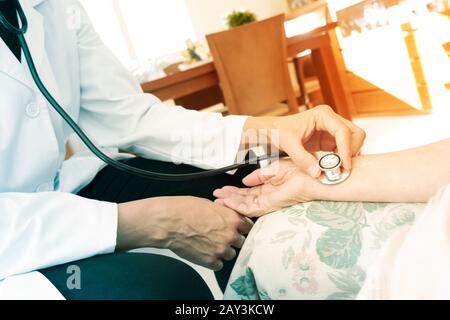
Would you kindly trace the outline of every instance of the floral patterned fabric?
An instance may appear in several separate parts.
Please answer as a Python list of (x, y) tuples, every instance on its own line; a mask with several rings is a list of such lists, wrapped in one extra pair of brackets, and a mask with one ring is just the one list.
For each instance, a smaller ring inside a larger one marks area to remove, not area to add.
[(375, 261), (384, 243), (398, 229), (413, 223), (417, 216), (423, 212), (426, 204), (351, 203), (347, 202), (313, 202), (297, 205), (263, 217), (258, 220), (242, 249), (225, 293), (224, 299), (262, 300), (277, 299), (354, 299), (364, 283), (366, 273)]

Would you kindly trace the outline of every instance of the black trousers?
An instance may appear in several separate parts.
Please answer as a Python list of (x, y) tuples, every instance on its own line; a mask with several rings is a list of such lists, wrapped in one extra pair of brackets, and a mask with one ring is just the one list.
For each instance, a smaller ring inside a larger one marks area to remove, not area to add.
[[(50, 280), (66, 299), (125, 299), (151, 299), (159, 300), (182, 299), (213, 299), (212, 294), (203, 280), (194, 270), (185, 264), (174, 259), (158, 255), (131, 253), (117, 253), (108, 255), (98, 256), (79, 261), (53, 267), (39, 271)], [(90, 184), (77, 194), (83, 197), (103, 201), (119, 203), (159, 196), (194, 196), (214, 200), (212, 192), (217, 188), (227, 185), (242, 186), (241, 179), (257, 167), (237, 171), (234, 175), (224, 174), (214, 177), (200, 179), (183, 182), (171, 182), (151, 180), (133, 176), (117, 170), (111, 167), (105, 167)], [(201, 171), (200, 169), (185, 165), (181, 165), (139, 158), (134, 158), (125, 161), (130, 165), (147, 170), (168, 173), (188, 173)], [(77, 265), (81, 271), (81, 289), (70, 289), (67, 283), (68, 275), (67, 270), (70, 265)], [(220, 287), (224, 290), (235, 261), (225, 262), (222, 271), (216, 273)]]

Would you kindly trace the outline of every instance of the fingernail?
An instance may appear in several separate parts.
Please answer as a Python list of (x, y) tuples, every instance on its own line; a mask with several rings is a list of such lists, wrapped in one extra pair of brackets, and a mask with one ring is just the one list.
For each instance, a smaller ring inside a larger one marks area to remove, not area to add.
[(312, 165), (307, 171), (310, 176), (314, 178), (316, 178), (320, 176), (321, 171), (319, 167), (317, 166), (319, 165)]

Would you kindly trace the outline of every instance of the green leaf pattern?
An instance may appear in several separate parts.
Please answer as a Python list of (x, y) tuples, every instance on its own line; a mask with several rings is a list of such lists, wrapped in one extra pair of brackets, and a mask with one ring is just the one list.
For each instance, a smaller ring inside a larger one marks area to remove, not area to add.
[(297, 232), (296, 230), (284, 230), (276, 234), (272, 241), (272, 243), (281, 243), (285, 242), (290, 239), (296, 236)]
[(365, 272), (358, 267), (357, 267), (346, 270), (345, 272), (340, 271), (333, 273), (329, 273), (328, 276), (329, 280), (336, 286), (336, 288), (341, 291), (334, 292), (325, 299), (330, 300), (348, 300), (355, 299), (360, 290), (365, 279)]
[(376, 260), (383, 246), (393, 233), (400, 228), (411, 225), (424, 210), (425, 204), (354, 203), (350, 202), (327, 202), (323, 201), (300, 204), (279, 211), (259, 219), (244, 246), (233, 271), (225, 295), (225, 299), (260, 300), (279, 299), (314, 299), (347, 300), (355, 298), (364, 283), (368, 269)]
[(321, 261), (328, 265), (337, 269), (348, 268), (353, 266), (356, 264), (361, 251), (361, 240), (360, 229), (356, 227), (350, 230), (329, 229), (316, 241), (316, 249)]
[(353, 267), (357, 262), (361, 249), (361, 230), (365, 225), (365, 212), (362, 204), (346, 202), (339, 203), (335, 202), (317, 202), (310, 205), (307, 211), (307, 217), (316, 223), (329, 228), (318, 239), (316, 245), (316, 249), (321, 261), (337, 269)]
[(258, 292), (257, 288), (255, 284), (255, 280), (253, 274), (253, 273), (250, 268), (247, 268), (246, 271), (245, 275), (242, 276), (235, 280), (231, 285), (232, 289), (244, 300), (256, 300), (260, 297), (258, 297)]
[(311, 220), (323, 226), (335, 229), (347, 231), (356, 227), (360, 222), (364, 214), (360, 205), (350, 203), (320, 202), (316, 202), (311, 204), (308, 208), (306, 216)]
[(283, 268), (287, 270), (293, 259), (295, 255), (294, 249), (290, 246), (288, 249), (283, 252), (282, 259)]

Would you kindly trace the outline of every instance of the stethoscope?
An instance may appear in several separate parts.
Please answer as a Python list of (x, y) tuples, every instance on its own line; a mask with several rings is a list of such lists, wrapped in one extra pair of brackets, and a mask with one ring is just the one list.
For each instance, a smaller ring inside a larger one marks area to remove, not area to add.
[[(93, 154), (107, 164), (117, 169), (133, 175), (154, 180), (173, 181), (183, 181), (214, 176), (238, 169), (247, 167), (281, 157), (285, 157), (288, 155), (283, 153), (272, 155), (267, 155), (261, 156), (228, 166), (222, 168), (203, 171), (203, 172), (183, 174), (168, 174), (149, 171), (134, 167), (113, 159), (108, 156), (99, 149), (87, 136), (71, 117), (59, 104), (43, 84), (36, 68), (25, 37), (28, 27), (28, 22), (25, 14), (18, 0), (14, 0), (20, 21), (20, 26), (16, 27), (9, 22), (0, 11), (0, 23), (10, 32), (17, 35), (32, 77), (37, 87), (48, 102), (54, 109), (73, 130), (75, 133)], [(344, 181), (341, 179), (336, 179), (336, 175), (339, 175), (340, 167), (327, 168), (327, 164), (324, 160), (322, 171), (326, 173), (322, 175), (326, 180), (319, 179), (322, 183), (329, 181), (325, 184), (334, 184)], [(338, 162), (332, 162), (335, 164), (340, 163), (340, 159), (338, 155), (332, 154), (339, 158)], [(326, 174), (332, 171), (334, 174)], [(321, 162), (319, 159), (319, 167)]]
[(329, 153), (322, 156), (319, 160), (319, 166), (323, 174), (319, 178), (320, 182), (327, 185), (331, 185), (338, 184), (348, 179), (350, 175), (350, 171), (341, 169), (342, 161), (339, 155), (333, 153)]

